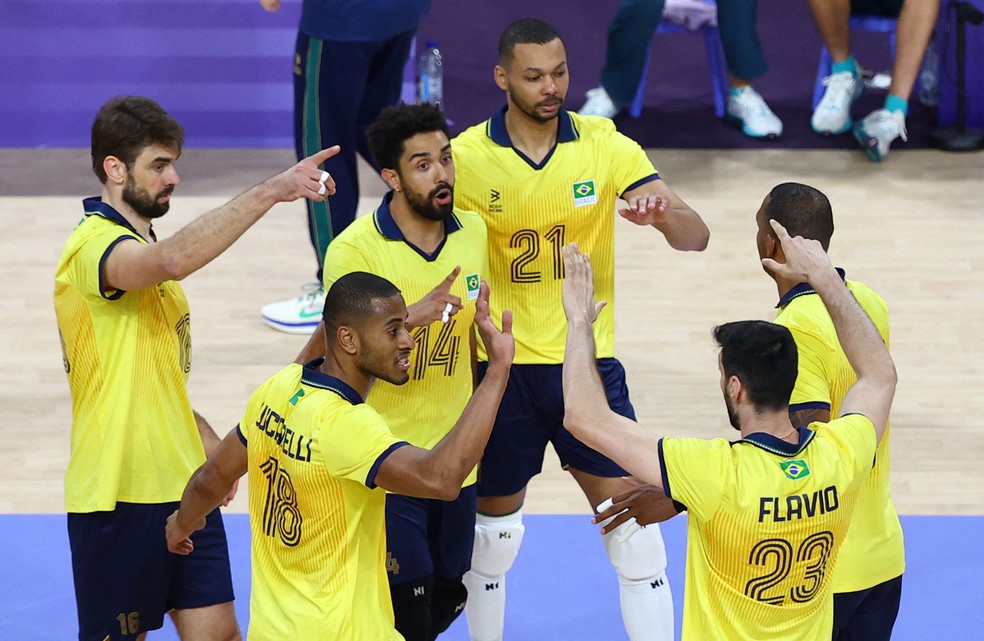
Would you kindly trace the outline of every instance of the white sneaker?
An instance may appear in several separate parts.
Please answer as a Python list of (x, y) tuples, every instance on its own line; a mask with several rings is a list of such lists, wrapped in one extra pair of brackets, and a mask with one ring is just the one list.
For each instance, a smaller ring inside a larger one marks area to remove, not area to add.
[(747, 86), (729, 95), (725, 120), (741, 128), (742, 132), (751, 137), (773, 139), (781, 136), (783, 129), (783, 123), (770, 109), (760, 94), (750, 86)]
[(321, 322), (323, 315), (323, 310), (325, 299), (325, 293), (320, 283), (310, 283), (304, 286), (305, 293), (299, 297), (266, 305), (261, 310), (263, 320), (270, 326), (280, 331), (295, 334), (312, 334)]
[(863, 90), (863, 80), (849, 71), (844, 71), (827, 76), (823, 81), (826, 86), (825, 93), (815, 109), (811, 119), (811, 126), (815, 132), (826, 135), (837, 135), (847, 132), (851, 127), (853, 123), (850, 113), (851, 108), (861, 95)]
[(603, 87), (599, 86), (586, 92), (587, 101), (577, 113), (588, 116), (599, 116), (610, 119), (614, 118), (620, 110)]
[(907, 134), (905, 126), (905, 117), (901, 111), (889, 111), (883, 108), (874, 111), (854, 126), (853, 132), (856, 139), (872, 161), (880, 163), (887, 155), (891, 144), (897, 137), (907, 142)]

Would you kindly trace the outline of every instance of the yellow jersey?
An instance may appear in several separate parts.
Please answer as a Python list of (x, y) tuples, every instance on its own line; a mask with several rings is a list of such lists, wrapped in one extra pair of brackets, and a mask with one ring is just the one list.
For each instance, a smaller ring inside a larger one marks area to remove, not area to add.
[[(381, 414), (394, 434), (420, 447), (431, 449), (452, 429), (470, 399), (473, 389), (471, 340), (480, 280), (488, 275), (488, 239), (485, 225), (478, 213), (456, 210), (445, 222), (446, 239), (431, 255), (406, 241), (390, 211), (391, 191), (373, 213), (359, 218), (334, 239), (326, 256), (323, 274), (326, 289), (343, 275), (356, 271), (369, 272), (387, 279), (400, 289), (408, 305), (419, 301), (460, 265), (461, 271), (450, 292), (461, 298), (463, 308), (446, 323), (439, 321), (412, 330), (416, 345), (410, 356), (410, 380), (402, 387), (377, 379), (366, 401)], [(462, 486), (476, 482), (477, 473), (473, 468)]]
[(342, 381), (314, 369), (292, 363), (255, 390), (237, 430), (248, 451), (249, 508), (252, 537), (252, 578), (248, 640), (253, 641), (278, 641), (292, 639), (335, 641), (402, 640), (396, 629), (385, 568), (384, 492), (376, 489), (374, 478), (385, 457), (406, 443), (395, 437), (377, 412), (363, 402), (358, 393)]
[(71, 455), (65, 479), (65, 510), (80, 513), (114, 510), (117, 501), (146, 504), (179, 501), (189, 476), (205, 461), (205, 453), (185, 387), (192, 358), (189, 307), (180, 285), (172, 280), (134, 292), (107, 289), (101, 267), (118, 242), (146, 242), (121, 214), (98, 198), (84, 199), (85, 216), (66, 241), (56, 272), (54, 303), (72, 401)]
[(688, 544), (682, 640), (702, 641), (756, 639), (799, 641), (829, 639), (832, 633), (833, 609), (830, 575), (856, 506), (859, 489), (872, 466), (876, 443), (872, 423), (863, 415), (850, 415), (827, 424), (817, 423), (799, 430), (799, 443), (793, 444), (763, 433), (752, 434), (732, 444), (724, 439), (663, 438), (658, 445), (663, 471), (663, 487), (666, 495), (688, 507)]
[(573, 241), (590, 256), (594, 269), (596, 298), (608, 302), (594, 325), (598, 358), (614, 357), (614, 247), (615, 201), (621, 194), (660, 177), (641, 146), (617, 131), (611, 120), (560, 111), (556, 146), (540, 163), (535, 163), (514, 147), (505, 126), (504, 110), (484, 123), (469, 128), (451, 141), (456, 170), (455, 198), (460, 207), (479, 212), (488, 226), (491, 297), (490, 305), (494, 317), (499, 318), (504, 308), (514, 310), (515, 364), (562, 364), (568, 327), (561, 302), (563, 271), (562, 246)]
[[(852, 524), (840, 553), (840, 558), (833, 579), (833, 592), (844, 593), (867, 589), (901, 575), (905, 568), (903, 530), (891, 496), (890, 475), (890, 429), (888, 424), (877, 449), (875, 465), (862, 487)], [(797, 345), (799, 357), (798, 376), (790, 403), (791, 411), (812, 408), (829, 409), (831, 417), (837, 417), (845, 393), (856, 380), (856, 375), (841, 347), (832, 321), (819, 295), (807, 284), (801, 284), (788, 291), (778, 305), (779, 312), (774, 322), (789, 328)], [(887, 346), (889, 342), (889, 317), (885, 301), (866, 285), (857, 281), (846, 280), (846, 284), (862, 308), (872, 320)]]

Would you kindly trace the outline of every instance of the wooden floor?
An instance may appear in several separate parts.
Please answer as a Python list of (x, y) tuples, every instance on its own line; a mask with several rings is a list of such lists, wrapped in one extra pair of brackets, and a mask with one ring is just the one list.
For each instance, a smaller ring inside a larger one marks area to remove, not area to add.
[[(910, 514), (984, 514), (984, 393), (984, 252), (984, 208), (979, 197), (984, 177), (984, 154), (949, 155), (933, 151), (895, 151), (884, 165), (871, 164), (855, 151), (654, 151), (650, 154), (670, 185), (703, 216), (711, 230), (711, 246), (702, 254), (673, 253), (658, 234), (617, 221), (617, 351), (627, 370), (633, 400), (642, 423), (663, 434), (733, 437), (724, 412), (710, 331), (716, 323), (743, 318), (772, 318), (775, 286), (757, 263), (754, 215), (764, 196), (776, 183), (792, 180), (817, 186), (831, 198), (837, 227), (830, 254), (851, 276), (868, 282), (889, 301), (893, 324), (892, 347), (901, 379), (892, 417), (893, 488), (899, 512)], [(0, 513), (56, 513), (62, 511), (62, 478), (68, 456), (70, 404), (51, 303), (54, 270), (62, 244), (81, 215), (80, 198), (98, 191), (84, 150), (3, 150), (0, 154), (0, 398), (4, 446), (0, 452)], [(294, 356), (305, 339), (270, 331), (258, 317), (261, 305), (295, 294), (300, 283), (313, 278), (314, 266), (301, 204), (279, 205), (227, 253), (184, 281), (192, 306), (195, 351), (189, 390), (195, 406), (223, 433), (234, 426), (252, 389)], [(162, 237), (246, 187), (292, 163), (289, 150), (187, 151), (178, 166), (183, 178), (171, 212), (156, 225)], [(585, 513), (588, 506), (551, 453), (528, 498), (528, 512)], [(382, 193), (381, 184), (364, 171), (363, 210), (373, 207)], [(245, 492), (233, 507), (243, 510)]]

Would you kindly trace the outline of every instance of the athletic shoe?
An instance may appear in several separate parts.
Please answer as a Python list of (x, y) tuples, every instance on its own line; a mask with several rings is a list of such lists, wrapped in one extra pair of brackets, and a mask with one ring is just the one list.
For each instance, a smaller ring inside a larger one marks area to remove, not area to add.
[(580, 115), (593, 116), (599, 116), (610, 119), (614, 118), (620, 110), (603, 87), (599, 86), (586, 92), (587, 101), (578, 112)]
[(750, 86), (747, 86), (729, 95), (725, 120), (741, 128), (742, 132), (751, 137), (756, 138), (774, 139), (782, 135), (783, 129), (782, 121), (772, 112), (760, 94)]
[(889, 111), (883, 108), (874, 111), (854, 126), (853, 132), (857, 141), (866, 152), (869, 159), (875, 162), (881, 162), (887, 155), (891, 144), (897, 137), (907, 142), (907, 134), (905, 126), (905, 117), (901, 111)]
[(826, 87), (825, 93), (815, 109), (811, 119), (811, 126), (815, 132), (825, 135), (836, 135), (844, 133), (850, 130), (853, 123), (850, 113), (851, 108), (861, 95), (863, 90), (863, 79), (849, 71), (845, 71), (828, 75), (823, 81)]
[(325, 297), (325, 293), (320, 283), (310, 283), (304, 286), (305, 293), (296, 298), (266, 305), (261, 310), (263, 320), (270, 326), (280, 331), (295, 334), (312, 334), (322, 320)]

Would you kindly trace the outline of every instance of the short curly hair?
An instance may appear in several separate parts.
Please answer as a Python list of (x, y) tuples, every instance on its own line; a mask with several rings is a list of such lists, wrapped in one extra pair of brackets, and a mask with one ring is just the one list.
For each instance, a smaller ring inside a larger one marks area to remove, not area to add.
[(405, 142), (415, 135), (437, 131), (442, 131), (450, 140), (450, 134), (445, 115), (439, 107), (430, 103), (414, 104), (401, 104), (385, 108), (374, 123), (367, 128), (366, 134), (369, 150), (378, 168), (398, 170), (400, 159), (405, 149)]

